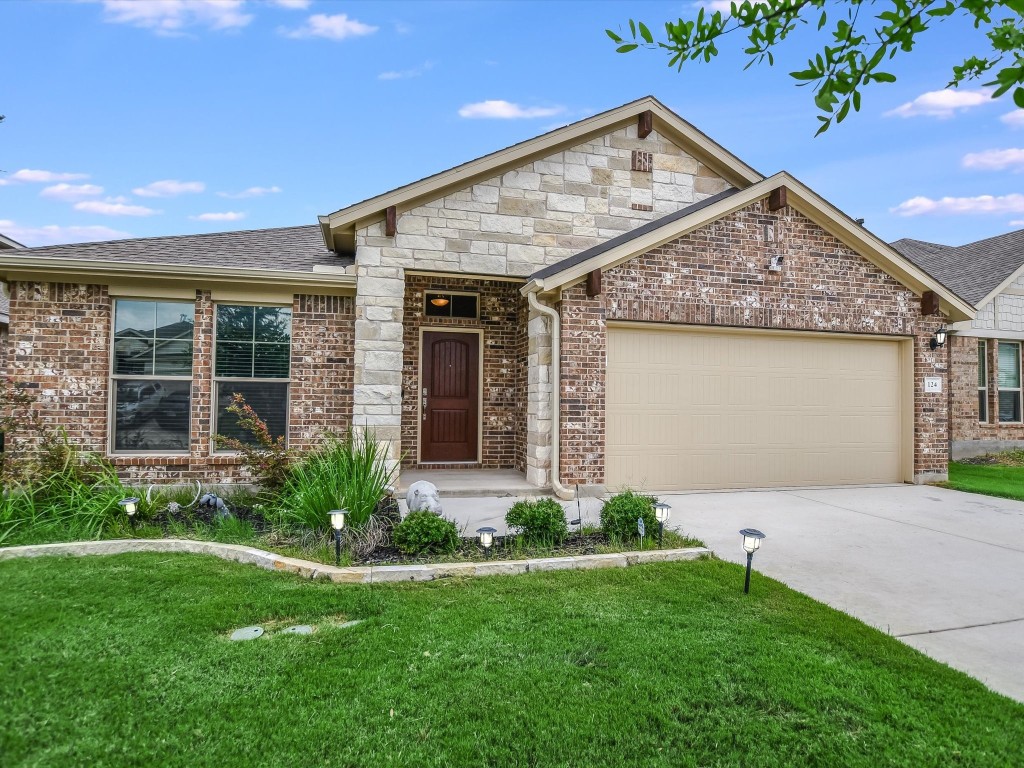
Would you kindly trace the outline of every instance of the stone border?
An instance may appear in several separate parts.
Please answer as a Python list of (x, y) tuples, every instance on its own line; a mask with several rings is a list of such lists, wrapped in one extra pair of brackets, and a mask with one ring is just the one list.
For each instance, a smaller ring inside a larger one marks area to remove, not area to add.
[(0, 560), (57, 555), (71, 556), (114, 555), (135, 552), (185, 553), (212, 555), (222, 559), (255, 565), (264, 569), (296, 574), (304, 578), (328, 580), (341, 583), (357, 583), (415, 581), (430, 581), (443, 578), (509, 575), (558, 570), (587, 570), (601, 568), (622, 568), (634, 565), (658, 562), (692, 560), (712, 554), (711, 550), (703, 547), (626, 552), (620, 553), (513, 560), (342, 568), (284, 556), (247, 546), (191, 540), (167, 539), (125, 539), (33, 545), (0, 548)]

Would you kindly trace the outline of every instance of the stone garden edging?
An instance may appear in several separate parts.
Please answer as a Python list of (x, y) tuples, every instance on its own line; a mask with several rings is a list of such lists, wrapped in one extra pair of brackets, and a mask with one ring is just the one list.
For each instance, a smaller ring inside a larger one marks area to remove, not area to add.
[(337, 567), (284, 556), (247, 546), (192, 540), (170, 539), (126, 539), (33, 545), (0, 548), (0, 560), (55, 555), (75, 556), (108, 555), (142, 552), (205, 554), (228, 560), (255, 565), (264, 569), (297, 574), (305, 578), (330, 580), (341, 583), (424, 581), (463, 576), (516, 575), (531, 572), (562, 570), (586, 570), (600, 568), (622, 568), (634, 565), (658, 562), (692, 560), (712, 554), (711, 550), (701, 547), (515, 560), (379, 566)]

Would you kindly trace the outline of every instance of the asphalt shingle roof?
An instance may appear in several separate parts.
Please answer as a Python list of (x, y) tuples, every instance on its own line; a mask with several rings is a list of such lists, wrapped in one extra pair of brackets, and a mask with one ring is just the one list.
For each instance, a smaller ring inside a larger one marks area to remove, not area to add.
[(950, 246), (909, 239), (901, 239), (890, 244), (893, 248), (930, 274), (962, 298), (975, 306), (980, 302), (1024, 264), (1024, 229), (960, 246)]
[(130, 239), (29, 248), (9, 251), (3, 254), (10, 257), (58, 258), (180, 265), (213, 266), (303, 272), (311, 272), (317, 265), (348, 266), (353, 263), (352, 257), (339, 256), (325, 248), (319, 225), (308, 225), (282, 228)]

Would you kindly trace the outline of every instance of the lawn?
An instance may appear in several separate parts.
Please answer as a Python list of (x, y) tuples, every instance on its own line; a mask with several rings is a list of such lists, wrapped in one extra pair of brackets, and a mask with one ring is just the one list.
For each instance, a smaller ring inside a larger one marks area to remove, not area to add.
[[(203, 557), (138, 554), (104, 558), (47, 558), (0, 562), (4, 623), (0, 638), (0, 761), (3, 765), (176, 766), (496, 766), (1019, 765), (1024, 734), (1024, 707), (841, 613), (755, 573), (750, 596), (742, 595), (740, 567), (714, 560), (604, 570), (367, 587), (314, 582)], [(275, 635), (236, 644), (225, 639), (235, 627), (285, 620), (319, 625), (312, 637)], [(329, 624), (347, 619), (366, 620), (345, 630)]]
[(949, 480), (944, 486), (958, 490), (1013, 499), (1024, 500), (1024, 466), (1011, 466), (1000, 464), (973, 464), (954, 462), (949, 464)]

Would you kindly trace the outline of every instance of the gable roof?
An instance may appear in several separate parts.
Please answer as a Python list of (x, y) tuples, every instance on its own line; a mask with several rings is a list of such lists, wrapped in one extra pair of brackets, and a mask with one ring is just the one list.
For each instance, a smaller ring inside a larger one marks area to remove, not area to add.
[(1024, 229), (958, 246), (950, 246), (907, 239), (898, 240), (891, 244), (893, 248), (923, 268), (964, 299), (976, 307), (984, 305), (1016, 279), (1024, 270)]
[(653, 114), (655, 130), (676, 142), (696, 158), (714, 170), (734, 186), (745, 187), (765, 177), (708, 137), (652, 96), (647, 96), (637, 100), (557, 129), (349, 206), (319, 218), (324, 241), (332, 250), (345, 252), (354, 251), (354, 231), (357, 225), (373, 223), (382, 219), (387, 208), (394, 206), (401, 212), (517, 167), (634, 123), (642, 113), (649, 111)]
[(606, 270), (708, 224), (768, 196), (775, 188), (786, 187), (788, 203), (849, 247), (919, 295), (928, 289), (939, 295), (941, 308), (952, 321), (965, 320), (975, 316), (972, 306), (924, 270), (786, 172), (781, 172), (746, 188), (719, 194), (638, 228), (534, 273), (520, 292), (557, 290), (582, 281), (591, 270)]
[(295, 279), (309, 280), (315, 272), (320, 279), (333, 272), (340, 279), (345, 268), (353, 264), (353, 258), (341, 256), (325, 249), (317, 225), (131, 239), (27, 248), (0, 252), (0, 277), (35, 272), (60, 272), (68, 275), (98, 275), (109, 276), (147, 275), (151, 277), (174, 279), (200, 274), (215, 279), (260, 282)]
[(0, 249), (16, 249), (24, 248), (24, 245), (0, 233)]

